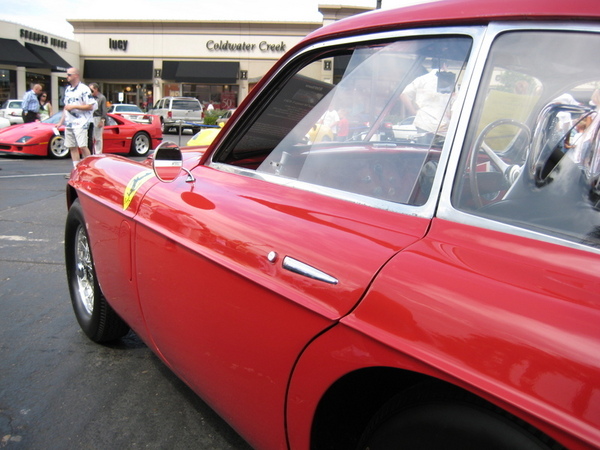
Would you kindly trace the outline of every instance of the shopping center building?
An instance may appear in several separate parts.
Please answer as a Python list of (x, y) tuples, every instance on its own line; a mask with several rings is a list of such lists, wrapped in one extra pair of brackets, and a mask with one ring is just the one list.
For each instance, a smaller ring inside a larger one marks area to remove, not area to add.
[[(20, 98), (35, 83), (40, 83), (49, 94), (53, 105), (60, 105), (66, 82), (65, 72), (68, 67), (79, 67), (85, 83), (98, 82), (102, 91), (111, 103), (133, 103), (145, 108), (165, 96), (189, 96), (198, 98), (205, 105), (212, 102), (217, 109), (235, 108), (254, 85), (283, 54), (309, 33), (332, 21), (367, 11), (372, 8), (320, 5), (319, 10), (323, 16), (323, 22), (192, 21), (130, 20), (68, 20), (74, 28), (74, 39), (68, 39), (9, 22), (0, 22), (0, 102), (13, 98)], [(323, 78), (331, 77), (325, 66)]]

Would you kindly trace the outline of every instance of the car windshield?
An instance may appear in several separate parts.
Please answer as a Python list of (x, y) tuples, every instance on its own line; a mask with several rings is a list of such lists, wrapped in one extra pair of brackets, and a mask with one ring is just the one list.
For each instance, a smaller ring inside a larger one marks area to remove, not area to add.
[(42, 121), (44, 123), (54, 124), (58, 124), (61, 118), (62, 114), (62, 112), (57, 112), (48, 118)]
[(117, 112), (141, 112), (140, 108), (134, 105), (114, 105), (114, 111)]
[(17, 108), (15, 109), (21, 108), (22, 102), (21, 100), (8, 100), (4, 102), (1, 107), (2, 109), (13, 108)]

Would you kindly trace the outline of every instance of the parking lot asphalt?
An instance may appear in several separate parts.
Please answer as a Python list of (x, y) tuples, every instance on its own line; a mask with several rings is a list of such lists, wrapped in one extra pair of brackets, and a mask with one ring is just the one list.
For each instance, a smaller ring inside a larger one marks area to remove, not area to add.
[(66, 216), (65, 177), (72, 165), (70, 160), (53, 160), (0, 155), (0, 303), (2, 310), (0, 317), (0, 448), (55, 449), (128, 449), (135, 448), (164, 449), (246, 449), (250, 448), (219, 416), (187, 387), (132, 333), (114, 345), (101, 346), (89, 341), (79, 328), (71, 308), (63, 260), (63, 226)]

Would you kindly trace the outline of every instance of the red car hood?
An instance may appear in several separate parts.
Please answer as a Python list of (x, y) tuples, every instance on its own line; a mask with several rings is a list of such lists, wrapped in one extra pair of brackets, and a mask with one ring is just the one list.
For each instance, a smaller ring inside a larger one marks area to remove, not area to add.
[[(53, 133), (52, 128), (56, 125), (51, 123), (37, 122), (31, 122), (33, 123), (19, 124), (0, 130), (0, 141), (5, 142), (15, 142), (24, 136), (40, 136)], [(61, 131), (64, 127), (60, 127)]]

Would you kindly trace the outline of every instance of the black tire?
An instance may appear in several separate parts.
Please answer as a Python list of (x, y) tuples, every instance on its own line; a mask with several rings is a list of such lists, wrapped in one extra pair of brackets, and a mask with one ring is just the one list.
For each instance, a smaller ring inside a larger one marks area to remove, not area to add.
[(139, 132), (134, 135), (132, 140), (131, 147), (130, 151), (131, 155), (138, 156), (145, 156), (149, 151), (151, 147), (151, 140), (149, 135), (144, 132)]
[(58, 136), (54, 135), (51, 139), (48, 146), (48, 157), (55, 159), (60, 159), (68, 157), (70, 152), (69, 149), (64, 146), (64, 137), (61, 135)]
[(467, 450), (471, 449), (502, 450), (546, 450), (562, 448), (548, 437), (513, 416), (465, 391), (440, 385), (436, 383), (410, 390), (397, 396), (384, 406), (372, 420), (360, 440), (359, 449), (379, 450), (400, 449), (439, 450)]
[(75, 200), (68, 212), (65, 230), (65, 258), (68, 284), (74, 313), (82, 330), (93, 341), (98, 343), (114, 341), (126, 335), (129, 331), (129, 327), (116, 313), (108, 303), (101, 292), (94, 267), (90, 244), (82, 209), (79, 200)]

